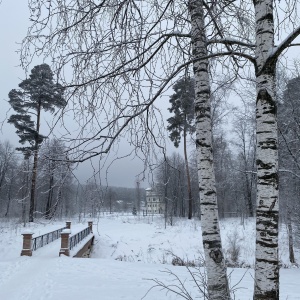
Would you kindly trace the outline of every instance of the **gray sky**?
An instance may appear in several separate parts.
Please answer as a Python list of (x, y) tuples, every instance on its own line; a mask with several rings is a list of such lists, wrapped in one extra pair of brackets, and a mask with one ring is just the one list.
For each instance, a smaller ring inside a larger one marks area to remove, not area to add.
[[(1, 45), (0, 50), (1, 63), (0, 80), (1, 84), (0, 95), (0, 121), (2, 125), (2, 130), (0, 133), (0, 141), (8, 139), (13, 145), (18, 146), (18, 136), (16, 135), (14, 126), (9, 124), (5, 120), (6, 116), (11, 114), (12, 111), (8, 112), (10, 107), (7, 102), (8, 98), (8, 93), (12, 88), (17, 88), (19, 83), (25, 78), (25, 73), (19, 66), (19, 55), (16, 53), (19, 48), (19, 44), (26, 34), (29, 23), (29, 14), (26, 0), (2, 0), (0, 7), (0, 29), (1, 27), (0, 42)], [(116, 161), (109, 169), (107, 174), (105, 170), (100, 174), (104, 183), (106, 178), (109, 185), (129, 187), (133, 187), (136, 179), (136, 175), (143, 170), (143, 163), (140, 161), (131, 157)], [(84, 181), (93, 175), (93, 169), (90, 162), (86, 162), (81, 164), (76, 172), (79, 180)], [(167, 107), (169, 106), (168, 97), (166, 96), (160, 99), (163, 114), (167, 114)], [(299, 48), (293, 47), (288, 54), (289, 58), (294, 57), (298, 57)], [(171, 142), (168, 142), (169, 153), (176, 151)], [(98, 159), (93, 159), (93, 166), (97, 172), (98, 167)], [(46, 126), (42, 128), (42, 134), (47, 134), (49, 131)], [(146, 182), (141, 185), (146, 188), (149, 184)], [(41, 61), (36, 61), (34, 65), (44, 63)], [(125, 141), (119, 148), (126, 147)], [(182, 156), (183, 151), (179, 150)], [(173, 93), (170, 90), (169, 94)], [(42, 116), (45, 118), (45, 114)]]
[[(27, 23), (28, 15), (26, 1), (22, 0), (3, 0), (0, 6), (0, 24), (1, 28), (0, 41), (1, 46), (0, 49), (1, 64), (0, 79), (1, 84), (0, 95), (1, 106), (0, 113), (0, 121), (3, 122), (6, 117), (6, 113), (10, 107), (7, 102), (8, 98), (8, 93), (12, 88), (16, 88), (21, 78), (26, 78), (23, 71), (19, 66), (19, 58), (16, 52), (19, 47), (17, 44), (25, 36), (28, 22)], [(2, 129), (1, 140), (8, 139), (14, 144), (18, 143), (18, 137), (15, 133), (15, 128), (11, 125), (7, 124), (5, 120), (3, 124)]]
[[(19, 65), (19, 56), (17, 52), (20, 46), (19, 44), (26, 34), (29, 23), (29, 17), (27, 1), (23, 0), (2, 0), (0, 7), (0, 26), (1, 30), (0, 39), (0, 56), (2, 59), (1, 63), (0, 80), (1, 84), (0, 95), (1, 106), (0, 113), (0, 120), (2, 127), (0, 134), (0, 141), (9, 140), (14, 146), (18, 146), (18, 137), (15, 132), (15, 128), (12, 124), (7, 124), (6, 118), (12, 114), (13, 110), (9, 110), (11, 106), (7, 103), (9, 91), (14, 88), (18, 88), (18, 84), (25, 78), (25, 73)], [(135, 183), (136, 177), (143, 169), (143, 164), (140, 160), (130, 157), (119, 160), (110, 167), (107, 172), (101, 172), (102, 183), (106, 183), (106, 178), (109, 185), (129, 187), (134, 187)], [(80, 181), (84, 181), (93, 175), (94, 170), (91, 166), (91, 162), (87, 161), (79, 166), (75, 173)], [(167, 112), (167, 108), (169, 104), (168, 97), (163, 97), (160, 101), (164, 110)], [(93, 165), (97, 171), (99, 162), (98, 158), (93, 159)], [(49, 129), (45, 126), (41, 128), (42, 134), (47, 135)], [(42, 119), (42, 124), (46, 124), (48, 120), (43, 112)], [(169, 142), (170, 152), (175, 151), (175, 149)], [(35, 61), (31, 68), (35, 65), (43, 63), (42, 61)], [(146, 181), (141, 185), (144, 187), (150, 186)], [(125, 147), (126, 143), (122, 146)]]

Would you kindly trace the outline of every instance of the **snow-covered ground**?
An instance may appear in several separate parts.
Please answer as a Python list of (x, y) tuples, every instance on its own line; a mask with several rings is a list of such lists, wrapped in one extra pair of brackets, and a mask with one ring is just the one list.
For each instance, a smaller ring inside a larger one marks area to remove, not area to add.
[[(117, 299), (132, 300), (143, 299), (147, 300), (168, 299), (183, 299), (173, 293), (168, 293), (160, 287), (155, 287), (155, 280), (165, 284), (180, 285), (175, 275), (183, 282), (188, 292), (196, 299), (200, 294), (191, 278), (186, 267), (171, 265), (175, 255), (184, 260), (201, 267), (203, 254), (200, 224), (198, 220), (189, 220), (176, 219), (174, 226), (169, 226), (165, 229), (164, 220), (159, 217), (143, 217), (107, 215), (94, 220), (94, 233), (96, 239), (91, 258), (83, 258), (59, 257), (60, 239), (34, 252), (32, 257), (21, 257), (22, 239), (21, 233), (25, 229), (15, 221), (6, 222), (0, 221), (0, 300), (55, 300), (59, 299), (70, 300), (110, 300)], [(221, 231), (226, 254), (229, 260), (233, 241), (240, 247), (239, 266), (253, 266), (254, 260), (255, 227), (254, 220), (246, 220), (243, 226), (238, 219), (232, 219), (221, 222)], [(281, 269), (280, 278), (280, 299), (300, 299), (300, 270), (288, 262), (288, 249), (285, 227), (282, 227), (280, 238), (280, 257), (282, 265), (286, 267)], [(253, 270), (246, 268), (229, 268), (230, 280), (231, 287), (235, 290), (235, 299), (252, 299), (253, 287)], [(33, 223), (30, 228), (36, 236), (65, 226), (65, 222)], [(72, 235), (87, 226), (87, 220), (81, 224), (72, 219)], [(295, 259), (299, 262), (300, 254), (297, 250)], [(191, 272), (198, 272), (198, 269), (190, 268)], [(203, 268), (199, 268), (200, 272), (204, 272)]]

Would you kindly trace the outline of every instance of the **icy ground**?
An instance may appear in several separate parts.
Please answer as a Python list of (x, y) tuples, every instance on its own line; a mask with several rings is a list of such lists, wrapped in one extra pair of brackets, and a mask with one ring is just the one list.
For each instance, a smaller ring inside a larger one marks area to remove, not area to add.
[[(174, 226), (168, 226), (165, 230), (163, 218), (123, 216), (102, 216), (94, 222), (95, 244), (91, 258), (81, 258), (59, 257), (60, 240), (34, 251), (32, 257), (21, 257), (22, 239), (21, 233), (25, 229), (15, 221), (7, 222), (0, 220), (0, 300), (56, 300), (60, 299), (69, 300), (137, 300), (184, 299), (158, 287), (151, 289), (155, 285), (154, 278), (166, 284), (180, 285), (168, 272), (174, 273), (184, 284), (188, 292), (197, 300), (200, 295), (185, 267), (171, 265), (174, 255), (200, 266), (202, 262), (202, 246), (200, 224), (198, 220), (176, 220)], [(255, 239), (254, 220), (247, 220), (243, 226), (237, 218), (221, 222), (221, 232), (226, 254), (230, 260), (230, 250), (233, 240), (240, 246), (239, 264), (242, 268), (227, 269), (230, 276), (230, 285), (235, 290), (234, 297), (239, 300), (252, 299), (253, 287), (253, 271), (245, 266), (253, 266), (254, 260), (254, 243)], [(280, 274), (280, 299), (300, 299), (300, 269), (293, 266), (288, 262), (288, 248), (285, 228), (283, 225), (280, 237), (280, 257), (283, 267)], [(36, 236), (65, 226), (65, 222), (33, 223), (30, 228)], [(80, 224), (75, 218), (72, 222), (72, 234), (77, 232), (86, 227), (88, 219)], [(300, 252), (296, 251), (296, 260), (300, 262)], [(189, 269), (193, 272), (197, 270), (193, 268)], [(199, 269), (203, 273), (203, 268)]]

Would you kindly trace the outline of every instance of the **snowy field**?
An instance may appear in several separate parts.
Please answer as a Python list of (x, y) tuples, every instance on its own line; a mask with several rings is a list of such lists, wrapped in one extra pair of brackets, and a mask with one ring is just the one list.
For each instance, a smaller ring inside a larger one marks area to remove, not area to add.
[[(160, 287), (155, 287), (155, 280), (167, 285), (179, 286), (179, 281), (175, 279), (175, 275), (183, 283), (188, 293), (195, 299), (201, 299), (200, 294), (191, 278), (187, 268), (183, 266), (172, 266), (175, 255), (191, 265), (202, 266), (203, 262), (203, 254), (200, 224), (198, 220), (191, 221), (179, 219), (175, 220), (174, 226), (169, 226), (165, 229), (164, 220), (159, 217), (142, 217), (127, 215), (103, 215), (98, 219), (94, 219), (94, 233), (96, 239), (91, 258), (81, 258), (59, 257), (60, 239), (34, 252), (32, 257), (21, 257), (22, 239), (21, 233), (25, 229), (15, 221), (0, 221), (0, 300), (7, 300), (114, 300), (124, 299), (129, 300), (143, 299), (147, 300), (168, 299), (184, 299), (173, 293), (168, 293)], [(253, 287), (253, 272), (255, 241), (254, 220), (246, 220), (243, 226), (239, 219), (231, 219), (221, 222), (221, 230), (226, 256), (230, 263), (235, 264), (231, 259), (233, 243), (240, 249), (236, 265), (244, 268), (229, 268), (230, 284), (234, 292), (233, 299), (252, 299)], [(300, 299), (300, 269), (290, 264), (288, 260), (288, 249), (287, 238), (284, 225), (280, 235), (280, 259), (283, 266), (280, 275), (280, 299)], [(32, 230), (36, 236), (65, 226), (65, 222), (36, 223), (26, 228)], [(87, 221), (79, 223), (76, 219), (72, 220), (72, 235), (88, 226)], [(190, 271), (203, 275), (205, 269), (190, 267)], [(296, 249), (296, 261), (300, 261), (300, 252)]]

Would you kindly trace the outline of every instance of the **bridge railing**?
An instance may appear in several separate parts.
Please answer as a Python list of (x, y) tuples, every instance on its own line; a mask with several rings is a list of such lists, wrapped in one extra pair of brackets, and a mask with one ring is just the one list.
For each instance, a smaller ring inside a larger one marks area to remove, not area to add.
[(61, 232), (66, 229), (70, 229), (71, 227), (71, 222), (67, 221), (65, 227), (56, 230), (39, 236), (34, 238), (32, 238), (33, 232), (26, 230), (23, 234), (23, 248), (21, 254), (21, 256), (25, 255), (28, 256), (32, 256), (32, 251), (34, 251), (56, 240), (61, 237)]
[[(91, 221), (89, 222), (88, 223), (88, 227), (84, 229), (76, 234), (72, 236), (70, 236), (71, 232), (69, 229), (66, 229), (61, 232), (61, 246), (60, 250), (59, 255), (63, 254), (67, 256), (70, 256), (70, 250), (71, 250), (79, 243), (89, 235), (94, 232), (92, 228), (93, 222)], [(93, 235), (91, 235), (91, 239), (93, 239)]]
[(34, 238), (32, 240), (32, 250), (34, 251), (60, 238), (60, 235), (63, 230), (67, 228), (68, 227), (64, 227), (59, 229), (42, 235)]
[(80, 242), (91, 233), (91, 228), (89, 227), (85, 228), (85, 229), (70, 237), (69, 242), (69, 249), (71, 250)]

